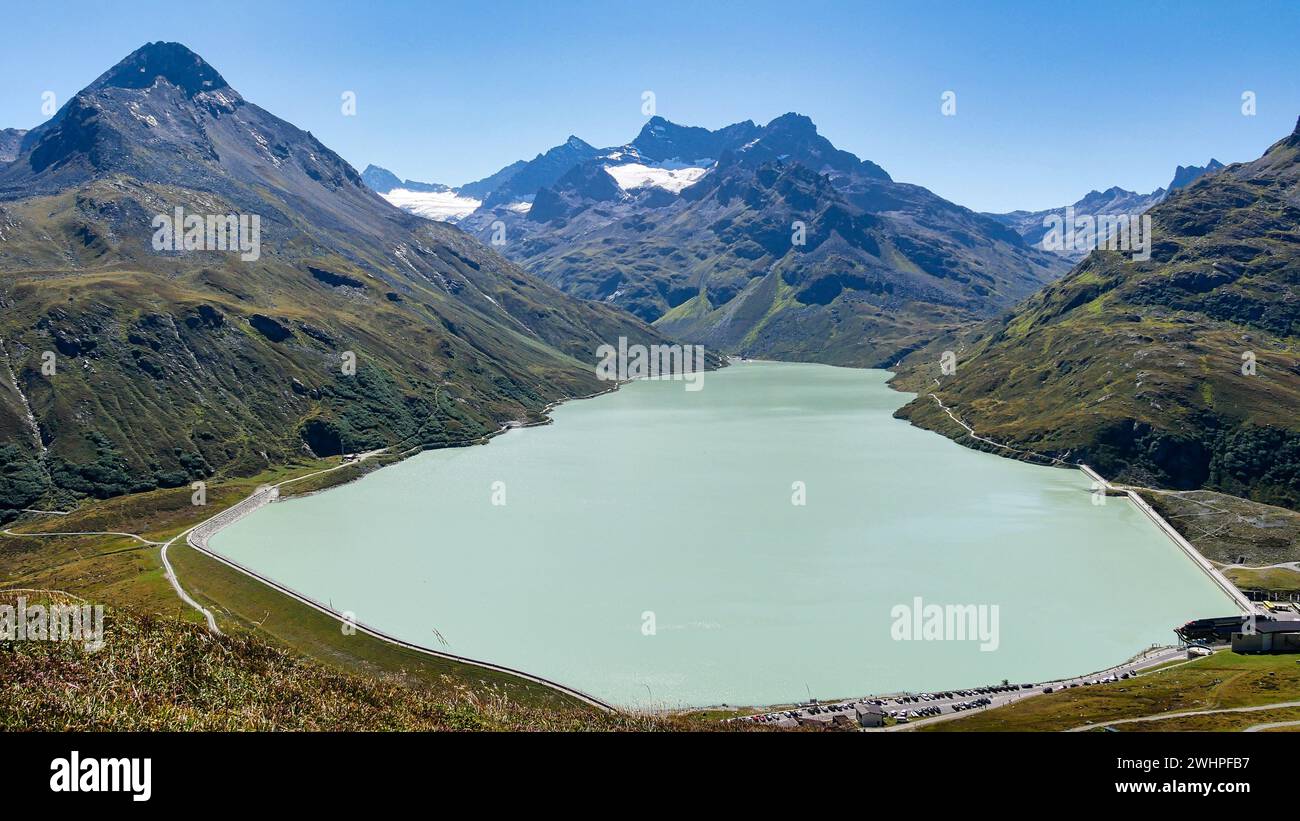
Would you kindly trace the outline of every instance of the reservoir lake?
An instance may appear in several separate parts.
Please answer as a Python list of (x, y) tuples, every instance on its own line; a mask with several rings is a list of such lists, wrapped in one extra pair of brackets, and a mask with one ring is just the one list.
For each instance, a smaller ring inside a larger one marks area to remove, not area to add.
[[(743, 362), (704, 376), (702, 391), (687, 391), (681, 381), (642, 380), (600, 397), (560, 405), (548, 426), (510, 431), (484, 446), (429, 451), (324, 493), (269, 504), (215, 535), (212, 550), (371, 627), (428, 648), (525, 670), (622, 706), (664, 708), (713, 705), (770, 705), (801, 700), (1044, 680), (1095, 671), (1126, 660), (1153, 643), (1173, 643), (1172, 629), (1190, 619), (1238, 612), (1229, 598), (1138, 510), (1120, 496), (1095, 505), (1089, 479), (1078, 470), (1036, 466), (970, 449), (891, 416), (913, 396), (889, 389), (887, 372), (804, 364)], [(924, 604), (997, 606), (997, 649), (982, 650), (980, 639), (898, 640), (896, 607), (913, 607), (918, 597)]]

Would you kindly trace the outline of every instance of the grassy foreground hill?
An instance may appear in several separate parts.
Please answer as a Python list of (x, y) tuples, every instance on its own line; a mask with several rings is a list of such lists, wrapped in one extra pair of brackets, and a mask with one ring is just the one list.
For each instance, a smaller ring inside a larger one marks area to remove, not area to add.
[[(149, 731), (315, 730), (320, 731), (432, 730), (631, 731), (729, 729), (733, 727), (688, 718), (600, 712), (578, 704), (525, 705), (492, 687), (472, 687), (450, 678), (433, 685), (413, 685), (396, 675), (363, 676), (336, 670), (291, 654), (252, 635), (216, 636), (195, 625), (114, 608), (104, 615), (105, 647), (92, 653), (73, 641), (0, 641), (0, 727), (6, 730)], [(14, 594), (0, 594), (10, 604)], [(57, 594), (44, 600), (64, 600)]]
[[(956, 436), (965, 434), (928, 394), (933, 392), (981, 436), (1016, 447), (1088, 463), (1113, 480), (1174, 489), (1211, 488), (1273, 505), (1300, 507), (1300, 125), (1296, 132), (1272, 146), (1259, 160), (1208, 174), (1151, 209), (1154, 241), (1150, 260), (1140, 261), (1121, 251), (1095, 251), (1065, 277), (1034, 295), (1002, 319), (935, 343), (912, 357), (896, 384), (922, 394), (899, 412), (917, 424)], [(939, 359), (945, 348), (957, 354), (956, 373), (943, 375)]]
[[(175, 540), (168, 555), (184, 590), (212, 613), (223, 635), (208, 633), (203, 616), (177, 596), (163, 572), (158, 546), (245, 496), (256, 486), (307, 477), (282, 486), (283, 496), (312, 492), (359, 476), (383, 458), (319, 473), (339, 460), (311, 460), (240, 479), (214, 481), (206, 508), (192, 506), (188, 488), (162, 489), (83, 504), (69, 516), (28, 516), (0, 536), (0, 604), (12, 605), (20, 594), (31, 604), (47, 600), (104, 603), (106, 648), (92, 654), (68, 642), (0, 642), (0, 728), (42, 730), (379, 730), (661, 730), (730, 729), (700, 717), (608, 715), (564, 692), (530, 680), (461, 660), (421, 653), (358, 631), (344, 631), (336, 620)], [(137, 527), (143, 542), (119, 532)]]

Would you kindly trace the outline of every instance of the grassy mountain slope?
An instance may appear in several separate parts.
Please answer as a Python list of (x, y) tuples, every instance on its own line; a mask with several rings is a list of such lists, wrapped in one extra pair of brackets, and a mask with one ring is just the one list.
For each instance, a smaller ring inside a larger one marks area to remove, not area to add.
[[(1094, 252), (1068, 275), (1027, 300), (1004, 319), (918, 353), (898, 383), (912, 390), (934, 391), (983, 437), (1085, 461), (1111, 478), (1173, 488), (1211, 488), (1294, 509), (1300, 506), (1300, 191), (1300, 126), (1258, 160), (1209, 174), (1152, 208), (1154, 247), (1150, 261), (1136, 261), (1123, 252)], [(923, 395), (900, 411), (916, 423), (949, 433), (955, 429), (933, 400)], [(952, 377), (939, 374), (938, 355), (945, 344), (958, 354), (958, 369)], [(1253, 376), (1242, 373), (1250, 354), (1257, 364)]]
[[(614, 308), (577, 301), (540, 282), (455, 228), (404, 214), (366, 188), (354, 170), (310, 135), (243, 100), (209, 65), (179, 44), (156, 43), (141, 48), (70, 100), (51, 121), (24, 135), (17, 160), (0, 168), (0, 307), (0, 515), (50, 494), (106, 496), (187, 482), (220, 471), (246, 474), (307, 448), (319, 455), (391, 444), (460, 442), (537, 411), (549, 401), (601, 390), (593, 369), (597, 345), (620, 336), (657, 341), (660, 335)], [(154, 251), (152, 219), (179, 206), (188, 214), (247, 214), (261, 217), (261, 257), (245, 262), (236, 251)], [(342, 371), (346, 353), (357, 356), (355, 376)], [(54, 375), (42, 370), (53, 353)]]

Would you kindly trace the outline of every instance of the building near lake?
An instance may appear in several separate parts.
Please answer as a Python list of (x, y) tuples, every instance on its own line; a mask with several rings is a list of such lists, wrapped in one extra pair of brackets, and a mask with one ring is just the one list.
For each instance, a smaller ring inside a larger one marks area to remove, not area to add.
[(1300, 653), (1300, 619), (1296, 620), (1280, 620), (1258, 621), (1251, 632), (1233, 632), (1231, 639), (1231, 647), (1234, 652), (1245, 654), (1278, 653)]
[(880, 727), (884, 725), (884, 721), (885, 715), (882, 707), (874, 704), (858, 705), (855, 707), (856, 716), (858, 723), (861, 727)]

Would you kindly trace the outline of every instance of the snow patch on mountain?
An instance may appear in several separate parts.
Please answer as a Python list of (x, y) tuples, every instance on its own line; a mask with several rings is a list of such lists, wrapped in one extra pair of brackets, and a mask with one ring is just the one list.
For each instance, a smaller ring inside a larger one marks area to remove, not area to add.
[(419, 216), (434, 220), (455, 223), (474, 211), (482, 204), (481, 200), (459, 195), (454, 191), (424, 192), (398, 188), (381, 195), (394, 206)]
[(639, 163), (627, 163), (619, 165), (607, 165), (605, 169), (615, 180), (619, 187), (625, 191), (648, 187), (657, 187), (673, 193), (678, 193), (696, 182), (707, 173), (712, 164), (701, 166), (669, 161), (650, 165)]

